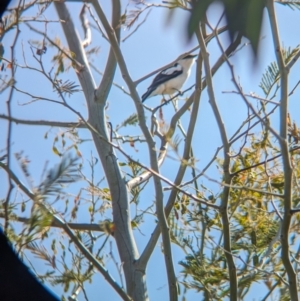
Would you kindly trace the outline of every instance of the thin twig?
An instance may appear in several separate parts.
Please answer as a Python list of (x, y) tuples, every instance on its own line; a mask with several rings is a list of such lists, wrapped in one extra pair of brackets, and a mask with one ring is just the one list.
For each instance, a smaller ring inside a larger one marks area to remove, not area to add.
[(61, 122), (57, 121), (39, 120), (26, 120), (13, 117), (2, 114), (0, 114), (0, 119), (2, 119), (10, 121), (17, 124), (30, 125), (37, 126), (35, 125), (44, 126), (58, 127), (69, 128), (87, 128), (85, 124), (81, 121), (77, 122)]
[[(192, 49), (181, 55), (175, 60), (172, 62), (160, 68), (155, 70), (139, 79), (135, 81), (134, 80), (134, 85), (136, 86), (148, 78), (161, 71), (167, 68), (172, 66), (181, 58), (199, 49), (199, 46), (196, 46), (192, 48)], [(208, 43), (215, 37), (216, 33), (214, 32), (208, 36), (205, 40), (206, 43)], [(228, 29), (227, 26), (225, 26), (218, 29), (216, 30), (217, 34), (220, 34), (224, 32)]]
[(9, 176), (26, 195), (45, 210), (52, 215), (53, 219), (52, 223), (53, 223), (58, 227), (64, 229), (65, 231), (82, 253), (94, 266), (103, 276), (108, 282), (116, 291), (120, 295), (123, 300), (132, 301), (132, 300), (126, 293), (110, 275), (109, 273), (81, 242), (77, 237), (71, 230), (67, 223), (48, 209), (43, 203), (36, 200), (35, 194), (28, 189), (18, 178), (4, 163), (0, 162), (0, 166), (7, 172)]
[[(20, 32), (19, 25), (19, 13), (22, 0), (20, 0), (16, 9), (16, 31), (15, 36), (13, 42), (11, 46), (11, 60), (12, 64), (11, 69), (11, 78), (14, 84), (11, 86), (7, 101), (6, 100), (7, 110), (7, 114), (9, 118), (12, 116), (12, 103), (14, 91), (16, 66), (14, 65), (15, 59), (15, 49)], [(12, 191), (14, 187), (12, 181), (10, 177), (8, 177), (9, 186), (4, 205), (5, 218), (4, 231), (7, 232), (9, 224), (9, 206), (10, 198)], [(12, 121), (8, 118), (8, 124), (6, 144), (7, 154), (7, 164), (9, 170), (11, 166), (11, 149), (12, 127)]]

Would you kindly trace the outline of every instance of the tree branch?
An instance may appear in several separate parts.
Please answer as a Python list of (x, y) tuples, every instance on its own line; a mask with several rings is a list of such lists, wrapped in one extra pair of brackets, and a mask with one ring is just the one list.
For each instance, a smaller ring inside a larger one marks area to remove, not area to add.
[[(156, 156), (155, 143), (147, 126), (142, 105), (134, 84), (129, 73), (113, 29), (108, 22), (102, 9), (99, 5), (98, 15), (102, 23), (112, 47), (123, 77), (128, 87), (135, 104), (139, 119), (139, 124), (147, 141), (150, 160), (151, 168), (157, 175), (159, 172), (159, 167)], [(163, 195), (161, 182), (158, 176), (154, 176), (154, 184), (156, 196), (156, 209), (159, 222), (161, 227), (164, 250), (165, 261), (167, 272), (169, 287), (170, 300), (176, 301), (178, 297), (177, 290), (177, 282), (173, 265), (171, 251), (171, 246), (168, 226), (163, 207)]]
[[(154, 249), (160, 234), (160, 230), (159, 226), (156, 226), (147, 245), (142, 253), (140, 258), (141, 266), (146, 265)], [(194, 99), (194, 93), (198, 93), (195, 91), (178, 111), (174, 115), (171, 120), (170, 125), (168, 132), (166, 136), (171, 138), (174, 133), (175, 133), (175, 129), (177, 122), (180, 118), (190, 107), (193, 103)], [(241, 41), (237, 38), (226, 50), (225, 54), (224, 56), (223, 52), (220, 57), (212, 68), (212, 74), (213, 76), (225, 61), (226, 61), (225, 55), (230, 55), (238, 46)], [(168, 217), (173, 207), (173, 201), (170, 197), (165, 207), (165, 212)], [(209, 163), (199, 175), (203, 175), (205, 171), (215, 159), (212, 159)], [(206, 87), (206, 79), (204, 79), (201, 84), (202, 92)], [(214, 157), (215, 158), (217, 154), (222, 148), (219, 148), (216, 153)], [(202, 202), (198, 202), (211, 207), (213, 207), (210, 205)], [(186, 194), (185, 190), (179, 191)], [(219, 209), (219, 206), (216, 206), (215, 209)], [(181, 184), (179, 188), (183, 187)]]
[[(15, 59), (15, 49), (20, 32), (19, 25), (19, 17), (21, 14), (21, 1), (19, 0), (18, 5), (16, 9), (16, 31), (11, 47), (10, 46), (11, 52), (11, 60), (12, 64), (11, 69), (11, 79), (12, 83), (8, 97), (6, 103), (8, 117), (11, 117), (12, 113), (12, 104), (14, 91), (15, 81), (16, 81), (15, 76), (16, 67), (14, 63)], [(9, 217), (8, 210), (10, 198), (13, 189), (13, 185), (10, 176), (8, 179), (8, 189), (5, 202), (4, 203), (5, 220), (4, 229), (5, 234), (8, 230), (9, 222)], [(12, 156), (11, 149), (12, 127), (12, 121), (8, 120), (7, 136), (6, 140), (7, 158), (7, 163), (9, 169), (11, 165), (11, 154)]]
[[(129, 205), (129, 197), (125, 182), (112, 146), (109, 142), (110, 138), (107, 128), (106, 112), (105, 107), (106, 103), (105, 94), (101, 95), (104, 97), (101, 101), (96, 101), (95, 91), (96, 87), (94, 81), (90, 72), (88, 62), (70, 15), (64, 2), (53, 2), (56, 8), (60, 18), (65, 21), (62, 25), (70, 50), (75, 54), (76, 58), (85, 68), (76, 72), (85, 96), (87, 102), (89, 115), (88, 124), (91, 131), (96, 148), (103, 167), (106, 179), (108, 183), (112, 199), (113, 215), (113, 219), (116, 228), (115, 233), (115, 237), (119, 253), (123, 266), (126, 282), (127, 293), (136, 301), (140, 301), (145, 300), (146, 289), (143, 271), (137, 271), (134, 265), (135, 259), (139, 256), (137, 247), (134, 238), (131, 226), (130, 210)], [(99, 4), (98, 14), (102, 23), (110, 28), (109, 37), (113, 37), (115, 45), (111, 43), (114, 50), (118, 46), (118, 41), (114, 31), (110, 26)], [(120, 4), (113, 4), (113, 9)], [(103, 15), (105, 20), (103, 22)], [(115, 57), (117, 56), (114, 51)]]
[[(80, 223), (67, 223), (68, 227), (73, 230), (82, 231), (91, 231), (106, 232), (106, 230), (102, 228), (101, 230), (101, 224)], [(32, 223), (32, 219), (25, 217), (11, 215), (10, 218), (11, 220), (26, 224), (30, 224), (31, 221)], [(51, 227), (58, 228), (62, 228), (60, 223), (56, 223), (58, 222), (54, 219), (53, 219), (49, 226)], [(5, 218), (5, 216), (4, 214), (0, 212), (0, 218)]]
[(37, 120), (29, 120), (19, 119), (14, 117), (8, 116), (4, 114), (0, 114), (0, 119), (9, 120), (12, 122), (17, 123), (15, 124), (31, 125), (36, 126), (34, 125), (45, 126), (57, 127), (72, 128), (87, 128), (86, 124), (82, 122), (61, 122), (57, 121)]
[(201, 29), (198, 29), (196, 33), (200, 46), (201, 52), (203, 58), (206, 77), (207, 89), (208, 89), (209, 101), (211, 105), (217, 122), (221, 137), (223, 145), (224, 162), (223, 163), (224, 181), (226, 186), (224, 187), (221, 200), (221, 206), (220, 211), (222, 219), (224, 240), (224, 247), (226, 260), (227, 260), (229, 276), (230, 286), (230, 301), (237, 301), (237, 293), (238, 285), (236, 271), (236, 267), (233, 258), (231, 249), (230, 222), (228, 215), (229, 196), (230, 188), (232, 177), (229, 172), (230, 160), (230, 145), (227, 137), (226, 130), (223, 123), (217, 104), (215, 97), (212, 79), (212, 74), (209, 61), (209, 54), (207, 51), (206, 45), (203, 37)]
[[(180, 59), (188, 54), (193, 52), (199, 49), (199, 46), (196, 46), (187, 52), (179, 56), (177, 59), (170, 63), (153, 71), (139, 79), (135, 81), (134, 80), (134, 85), (136, 86), (148, 78), (167, 68), (172, 66)], [(212, 33), (205, 39), (206, 43), (208, 43), (217, 35), (215, 34), (220, 34), (226, 31), (228, 28), (229, 27), (225, 26), (218, 29)]]
[[(112, 85), (116, 69), (117, 63), (114, 52), (112, 46), (110, 48), (106, 66), (104, 72), (102, 79), (98, 87), (95, 92), (97, 101), (107, 102), (106, 101)], [(118, 43), (120, 42), (120, 33), (121, 25), (120, 27), (121, 7), (119, 1), (112, 1), (112, 25), (111, 25)], [(99, 18), (99, 13), (100, 5), (98, 0), (91, 0)]]
[[(132, 300), (113, 278), (111, 277), (109, 273), (99, 262), (93, 255), (82, 243), (77, 237), (71, 230), (67, 223), (60, 218), (52, 212), (41, 202), (37, 200), (36, 195), (27, 188), (9, 168), (6, 164), (0, 162), (0, 166), (6, 171), (9, 176), (24, 193), (38, 205), (44, 210), (46, 210), (53, 218), (52, 224), (56, 226), (65, 230), (65, 231), (85, 257), (86, 257), (88, 261), (92, 263), (97, 270), (99, 271), (112, 287), (113, 287), (123, 300), (132, 301)], [(21, 221), (22, 218), (17, 218)]]
[(289, 281), (289, 285), (290, 297), (292, 301), (298, 301), (298, 287), (297, 276), (290, 260), (289, 239), (289, 234), (292, 215), (291, 211), (292, 207), (292, 201), (293, 197), (292, 190), (293, 174), (291, 161), (288, 144), (288, 127), (287, 123), (288, 113), (288, 100), (289, 96), (288, 87), (288, 83), (289, 67), (286, 66), (283, 55), (280, 40), (277, 22), (274, 4), (274, 0), (267, 0), (267, 6), (273, 39), (274, 47), (278, 65), (279, 66), (281, 87), (280, 116), (280, 136), (279, 143), (281, 148), (284, 174), (284, 212), (281, 230), (281, 238), (282, 250), (281, 257), (287, 273)]

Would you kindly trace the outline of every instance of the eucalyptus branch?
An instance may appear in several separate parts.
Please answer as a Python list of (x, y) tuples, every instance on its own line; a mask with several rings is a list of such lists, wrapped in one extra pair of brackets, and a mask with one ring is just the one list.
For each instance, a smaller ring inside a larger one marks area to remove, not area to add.
[(89, 21), (86, 15), (87, 6), (88, 5), (84, 4), (81, 11), (79, 16), (80, 18), (81, 24), (84, 32), (85, 38), (82, 42), (83, 47), (87, 47), (92, 41), (92, 35), (90, 26)]
[(0, 114), (0, 119), (8, 120), (14, 123), (19, 124), (27, 125), (31, 125), (36, 126), (34, 125), (45, 126), (57, 127), (72, 128), (87, 128), (85, 124), (82, 122), (61, 122), (57, 121), (39, 120), (29, 120), (19, 119), (14, 117), (8, 116), (4, 114)]
[[(266, 98), (260, 97), (254, 94), (255, 93), (251, 93), (249, 94), (245, 93), (243, 94), (247, 97), (250, 97), (257, 100), (262, 101), (266, 103), (270, 103), (274, 104), (278, 106), (280, 103)], [(223, 91), (222, 93), (226, 94), (228, 93), (232, 94), (236, 94), (240, 95), (241, 94), (237, 91), (231, 90), (233, 91)]]
[[(36, 194), (30, 191), (9, 168), (6, 164), (0, 162), (0, 166), (7, 172), (9, 176), (24, 193), (31, 199), (49, 213), (53, 217), (52, 224), (56, 226), (65, 230), (65, 231), (85, 257), (86, 257), (103, 276), (108, 282), (116, 291), (120, 295), (123, 300), (132, 301), (132, 300), (118, 284), (110, 275), (109, 273), (81, 242), (77, 237), (71, 230), (67, 223), (65, 222), (59, 217), (52, 212), (41, 202), (37, 201)], [(99, 225), (98, 226), (99, 229)]]
[[(98, 29), (101, 34), (103, 38), (103, 40), (104, 38), (107, 42), (108, 40), (103, 31), (100, 24), (98, 18), (97, 20), (94, 14), (89, 5), (87, 5), (87, 9), (89, 10), (91, 16), (95, 23), (96, 23), (97, 27), (92, 25), (91, 26), (96, 29)], [(89, 2), (91, 2), (90, 0)]]
[[(107, 229), (103, 228), (101, 222), (100, 224), (82, 223), (67, 223), (68, 227), (73, 230), (82, 231), (91, 231), (107, 233)], [(11, 220), (26, 224), (30, 224), (33, 220), (30, 218), (12, 215), (10, 215), (10, 220)], [(55, 219), (54, 218), (48, 226), (56, 228), (62, 228), (60, 223), (59, 225)], [(5, 214), (0, 212), (0, 218), (5, 218)], [(24, 187), (22, 187), (21, 191), (24, 191)]]
[[(134, 84), (131, 78), (124, 60), (117, 38), (113, 29), (110, 25), (100, 5), (97, 8), (97, 13), (105, 30), (116, 58), (124, 79), (128, 87), (135, 104), (139, 119), (139, 124), (147, 141), (151, 167), (156, 174), (159, 174), (159, 167), (156, 156), (155, 147), (155, 143), (147, 126), (145, 120), (144, 111), (139, 97)], [(165, 261), (168, 279), (170, 300), (175, 301), (178, 299), (177, 284), (172, 258), (171, 245), (168, 226), (163, 207), (163, 194), (161, 182), (158, 176), (154, 176), (154, 184), (156, 196), (156, 206), (157, 214), (162, 233)]]
[[(106, 101), (112, 85), (117, 65), (117, 61), (114, 52), (112, 44), (110, 48), (106, 66), (104, 72), (103, 76), (99, 85), (95, 93), (97, 100), (104, 103)], [(120, 27), (121, 7), (119, 1), (112, 1), (112, 22), (111, 29), (116, 40), (118, 45), (120, 41)], [(93, 5), (100, 20), (101, 10), (100, 3), (96, 0), (92, 0)]]
[[(197, 93), (197, 85), (196, 89), (189, 98), (184, 104), (174, 115), (171, 120), (169, 129), (165, 137), (171, 138), (175, 132), (175, 128), (177, 123), (180, 118), (190, 107), (193, 103), (194, 99), (194, 94)], [(141, 256), (141, 266), (145, 265), (145, 264), (150, 257), (153, 251), (160, 234), (160, 229), (157, 225), (150, 239)], [(240, 42), (239, 36), (232, 44), (230, 44), (226, 51), (226, 54), (222, 54), (215, 64), (212, 68), (212, 74), (215, 74), (217, 71), (226, 60), (225, 55), (231, 55), (238, 46)], [(192, 180), (193, 182), (199, 177), (204, 174), (209, 167), (215, 160), (218, 153), (223, 147), (217, 149), (214, 157), (212, 159), (197, 177)], [(170, 212), (173, 207), (173, 199), (169, 199), (165, 208), (166, 215), (169, 216)], [(206, 79), (204, 79), (201, 84), (201, 90), (203, 91), (206, 87)], [(210, 38), (206, 38), (206, 43), (210, 42)], [(179, 188), (184, 187), (184, 185), (180, 185)], [(217, 205), (215, 208), (216, 209), (220, 208)], [(199, 46), (195, 48), (196, 50)], [(223, 30), (222, 28), (219, 30)]]
[[(124, 88), (124, 87), (114, 82), (111, 84), (119, 89), (125, 94), (129, 96), (130, 96), (130, 93), (127, 92)], [(104, 75), (104, 73), (99, 70), (94, 64), (90, 63), (91, 68), (103, 77)]]
[(221, 137), (224, 149), (223, 148), (224, 160), (223, 166), (224, 178), (225, 185), (222, 195), (221, 203), (220, 212), (222, 219), (223, 226), (224, 244), (225, 256), (227, 260), (229, 276), (230, 286), (230, 301), (236, 301), (237, 299), (238, 282), (237, 280), (236, 267), (233, 258), (231, 250), (230, 222), (228, 215), (228, 206), (229, 198), (230, 186), (232, 178), (229, 171), (230, 161), (230, 146), (229, 141), (227, 137), (226, 130), (223, 123), (217, 104), (214, 93), (212, 78), (212, 74), (209, 61), (209, 55), (207, 51), (206, 45), (203, 37), (201, 29), (196, 32), (196, 33), (200, 46), (201, 53), (203, 58), (209, 99), (211, 105), (217, 122)]
[[(166, 178), (159, 173), (158, 173), (140, 162), (133, 159), (124, 151), (118, 146), (111, 143), (114, 147), (116, 149), (124, 155), (128, 160), (129, 161), (141, 167), (149, 172), (154, 176), (157, 177), (167, 184), (171, 186), (173, 189), (177, 190), (195, 201), (208, 206), (209, 207), (213, 208), (218, 210), (220, 208), (219, 206), (206, 201), (188, 192), (187, 192), (179, 186), (175, 185), (172, 181)], [(277, 194), (273, 194), (273, 195), (278, 196)], [(244, 187), (240, 187), (238, 188), (242, 188)]]
[[(297, 276), (290, 260), (289, 249), (289, 235), (292, 213), (291, 215), (292, 203), (292, 187), (293, 175), (291, 161), (288, 144), (288, 127), (287, 123), (288, 113), (288, 100), (289, 96), (288, 87), (288, 76), (290, 69), (285, 64), (281, 46), (277, 22), (273, 0), (267, 0), (267, 6), (273, 39), (274, 47), (280, 74), (281, 88), (280, 117), (280, 132), (279, 143), (281, 148), (284, 173), (284, 212), (281, 230), (281, 234), (282, 252), (281, 257), (287, 273), (289, 281), (289, 285), (290, 297), (292, 301), (298, 301), (298, 285)], [(299, 58), (299, 50), (297, 56)]]
[[(6, 102), (7, 110), (7, 114), (9, 118), (12, 116), (12, 103), (14, 91), (15, 79), (15, 75), (16, 69), (14, 65), (15, 57), (15, 49), (19, 36), (20, 32), (19, 25), (19, 13), (22, 4), (22, 0), (19, 0), (18, 5), (16, 9), (16, 31), (11, 47), (11, 60), (12, 64), (11, 71), (12, 86), (11, 86), (7, 101)], [(11, 179), (9, 176), (8, 181), (8, 189), (5, 202), (4, 201), (5, 222), (4, 227), (4, 231), (7, 232), (9, 224), (9, 213), (8, 211), (10, 198), (13, 188), (13, 184)], [(11, 163), (11, 147), (12, 125), (12, 121), (8, 119), (8, 123), (6, 143), (7, 155), (7, 163), (8, 169), (10, 169)]]
[[(200, 52), (199, 54), (197, 63), (196, 80), (197, 86), (194, 94), (194, 98), (192, 112), (187, 134), (186, 136), (184, 149), (182, 158), (181, 163), (174, 182), (174, 185), (179, 186), (181, 183), (186, 170), (186, 168), (189, 166), (185, 163), (189, 161), (191, 148), (192, 139), (195, 126), (198, 115), (198, 113), (202, 88), (201, 84), (202, 70), (202, 58)], [(159, 233), (156, 229), (152, 235), (139, 260), (138, 264), (142, 267), (146, 265), (153, 251), (158, 239)], [(165, 209), (167, 217), (170, 213), (173, 207), (178, 191), (177, 189), (172, 189)]]
[[(78, 61), (84, 63), (84, 68), (76, 73), (80, 82), (88, 106), (89, 118), (88, 127), (91, 131), (104, 171), (109, 187), (112, 199), (113, 215), (113, 220), (115, 224), (115, 238), (121, 260), (123, 264), (124, 273), (126, 281), (126, 289), (128, 294), (136, 301), (142, 300), (146, 294), (145, 275), (143, 271), (136, 271), (134, 264), (135, 259), (139, 256), (131, 225), (129, 202), (129, 196), (123, 176), (112, 146), (110, 143), (110, 137), (108, 132), (105, 108), (108, 93), (112, 82), (112, 78), (114, 71), (108, 71), (108, 79), (103, 79), (99, 85), (103, 87), (103, 91), (95, 92), (96, 86), (93, 79), (86, 56), (65, 3), (61, 2), (53, 2), (56, 8), (60, 18), (69, 21), (61, 24), (71, 51), (74, 52)], [(97, 13), (104, 27), (108, 26), (109, 30), (108, 38), (110, 38), (111, 48), (109, 63), (106, 67), (110, 66), (114, 69), (115, 64), (114, 61), (118, 57), (115, 48), (119, 49), (118, 34), (118, 28), (115, 32), (108, 22), (98, 2), (94, 1), (93, 3)], [(114, 0), (112, 6), (116, 11), (112, 12), (113, 20), (117, 21), (119, 14), (120, 0)], [(69, 108), (74, 112), (76, 110)], [(114, 43), (111, 42), (112, 38)], [(81, 115), (78, 111), (77, 114)]]
[[(132, 189), (137, 186), (151, 178), (153, 175), (153, 171), (150, 169), (144, 172), (136, 177), (132, 179), (127, 182), (127, 186), (129, 190)], [(159, 153), (158, 155), (157, 162), (159, 167), (162, 165), (166, 157), (168, 144), (168, 142), (165, 138), (161, 140), (161, 144), (160, 148), (158, 152)], [(130, 157), (126, 157), (131, 159), (129, 160), (132, 161), (132, 158)], [(146, 141), (148, 140), (143, 140)]]

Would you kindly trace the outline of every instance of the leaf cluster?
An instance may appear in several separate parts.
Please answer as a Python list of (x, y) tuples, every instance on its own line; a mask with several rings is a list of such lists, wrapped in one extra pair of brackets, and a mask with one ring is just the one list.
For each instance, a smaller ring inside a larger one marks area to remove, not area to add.
[[(267, 69), (263, 75), (262, 78), (261, 82), (259, 86), (263, 91), (266, 97), (268, 97), (269, 96), (271, 92), (273, 87), (277, 84), (277, 87), (274, 94), (276, 93), (279, 87), (280, 73), (280, 71), (277, 62), (272, 62), (267, 68)], [(283, 54), (284, 58), (286, 64), (290, 62), (295, 56), (299, 50), (299, 46), (298, 46), (294, 48), (288, 48), (283, 50)]]
[[(221, 2), (224, 7), (224, 12), (226, 20), (231, 41), (233, 41), (235, 34), (239, 34), (247, 38), (251, 43), (252, 49), (256, 55), (258, 49), (263, 13), (264, 8), (266, 4), (264, 0), (246, 0), (242, 1), (236, 0), (222, 0)], [(191, 15), (189, 19), (188, 30), (188, 36), (191, 37), (194, 33), (198, 25), (201, 21), (205, 21), (206, 12), (209, 6), (215, 2), (215, 0), (193, 0), (192, 3)]]
[(45, 178), (42, 182), (37, 188), (37, 194), (43, 197), (56, 195), (60, 193), (64, 186), (67, 184), (73, 183), (81, 178), (78, 172), (78, 157), (64, 156), (60, 163), (53, 168), (49, 170)]
[[(259, 136), (253, 136), (250, 141), (236, 157), (232, 158), (231, 173), (235, 174), (230, 192), (228, 209), (230, 218), (231, 230), (231, 248), (238, 267), (237, 271), (239, 282), (239, 290), (240, 298), (244, 299), (251, 286), (254, 282), (263, 280), (267, 277), (272, 284), (278, 281), (277, 274), (281, 272), (280, 256), (281, 247), (278, 234), (280, 230), (280, 215), (283, 210), (283, 199), (263, 192), (284, 193), (283, 189), (284, 179), (282, 165), (277, 146), (271, 144), (271, 136), (265, 144), (264, 132)], [(189, 199), (189, 203), (185, 203), (184, 211), (181, 210), (181, 219), (185, 223), (181, 225), (178, 218), (178, 210), (182, 206), (179, 202), (175, 204), (173, 219), (170, 223), (173, 235), (172, 241), (181, 247), (186, 253), (185, 260), (180, 262), (183, 268), (184, 280), (183, 285), (201, 292), (213, 300), (222, 300), (229, 295), (227, 263), (222, 247), (222, 225), (219, 214), (206, 211), (193, 201)], [(300, 174), (300, 156), (295, 152), (293, 159), (296, 174)], [(204, 196), (207, 192), (204, 186), (199, 185), (198, 195)], [(292, 193), (296, 205), (298, 201), (298, 188)], [(223, 193), (213, 196), (217, 204)], [(292, 226), (293, 231), (299, 232), (295, 220)], [(296, 240), (292, 240), (291, 245), (296, 245)], [(222, 167), (222, 159), (218, 162)], [(283, 296), (288, 292), (282, 291)]]

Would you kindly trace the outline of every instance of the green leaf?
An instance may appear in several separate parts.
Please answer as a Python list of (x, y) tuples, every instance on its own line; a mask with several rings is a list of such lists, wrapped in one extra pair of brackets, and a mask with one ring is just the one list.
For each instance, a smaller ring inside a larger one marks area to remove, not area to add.
[[(265, 93), (265, 97), (269, 95), (273, 87), (279, 82), (280, 76), (280, 71), (278, 66), (276, 62), (272, 62), (267, 68), (266, 72), (263, 75), (259, 86), (263, 91)], [(298, 52), (300, 46), (296, 46), (298, 47), (292, 48), (283, 49), (283, 54), (285, 63), (287, 63), (291, 61)]]
[(300, 1), (298, 0), (289, 0), (291, 1), (286, 0), (282, 0), (280, 1), (275, 1), (279, 4), (287, 6), (294, 10), (295, 9), (296, 9), (300, 10)]
[(194, 33), (196, 29), (199, 25), (199, 23), (205, 16), (207, 10), (210, 4), (211, 4), (215, 1), (213, 0), (195, 0), (191, 3), (193, 3), (193, 6), (191, 16), (188, 23), (188, 29), (187, 27), (188, 33), (188, 37), (191, 38)]
[(61, 156), (61, 154), (55, 146), (53, 146), (52, 150), (54, 153), (55, 154), (59, 156)]
[[(258, 46), (259, 44), (261, 27), (263, 15), (264, 8), (266, 4), (264, 0), (221, 0), (224, 6), (225, 16), (227, 23), (231, 40), (232, 42), (237, 33), (242, 35), (251, 41), (251, 45), (255, 55), (257, 55)], [(204, 18), (209, 5), (218, 1), (210, 0), (194, 0), (192, 5), (193, 5), (191, 16), (190, 16), (187, 29), (189, 39), (192, 36), (199, 24)]]

